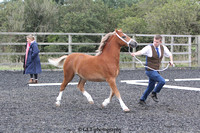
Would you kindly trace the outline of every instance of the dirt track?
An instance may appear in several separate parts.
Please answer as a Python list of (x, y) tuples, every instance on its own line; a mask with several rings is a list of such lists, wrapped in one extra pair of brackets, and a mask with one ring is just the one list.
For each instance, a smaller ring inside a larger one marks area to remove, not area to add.
[[(95, 103), (90, 105), (80, 91), (76, 87), (75, 85), (69, 85), (63, 94), (60, 108), (54, 105), (59, 91), (59, 86), (32, 87), (28, 87), (26, 83), (29, 81), (29, 75), (22, 75), (22, 72), (0, 71), (0, 108), (1, 112), (0, 119), (0, 133), (19, 133), (23, 132), (34, 133), (48, 132), (71, 133), (92, 133), (96, 131), (96, 133), (120, 133), (140, 133), (153, 132), (160, 133), (169, 132), (173, 133), (176, 132), (181, 133), (185, 132), (196, 133), (200, 132), (200, 91), (194, 91), (171, 89), (163, 88), (157, 97), (161, 100), (157, 103), (153, 102), (149, 96), (147, 100), (147, 107), (142, 107), (138, 104), (138, 100), (142, 94), (146, 87), (144, 86), (132, 85), (119, 82), (122, 80), (134, 80), (147, 79), (147, 78), (143, 70), (138, 70), (132, 71), (126, 70), (121, 71), (117, 79), (117, 85), (123, 100), (132, 112), (128, 113), (124, 113), (121, 108), (115, 96), (106, 108), (102, 109), (101, 104), (105, 98), (109, 96), (110, 89), (107, 83), (89, 82), (85, 85), (85, 89), (92, 95)], [(172, 79), (170, 82), (166, 82), (167, 85), (172, 85), (193, 87), (200, 88), (200, 81), (196, 81), (176, 82), (172, 80), (175, 78), (200, 78), (200, 69), (190, 69), (170, 70), (170, 69), (162, 73), (164, 78)], [(63, 75), (62, 71), (45, 71), (39, 75), (39, 82), (46, 83), (62, 83)], [(72, 82), (78, 82), (78, 76), (75, 76)]]

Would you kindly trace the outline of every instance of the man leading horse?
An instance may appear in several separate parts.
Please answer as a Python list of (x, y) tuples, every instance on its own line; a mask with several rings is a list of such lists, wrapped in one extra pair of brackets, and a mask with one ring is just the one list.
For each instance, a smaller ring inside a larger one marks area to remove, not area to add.
[[(146, 102), (145, 102), (149, 94), (151, 93), (151, 95), (152, 99), (156, 102), (158, 102), (157, 93), (159, 93), (164, 85), (165, 83), (165, 79), (160, 75), (159, 70), (160, 66), (163, 56), (171, 58), (170, 59), (170, 65), (174, 66), (173, 65), (173, 58), (172, 54), (166, 46), (162, 45), (162, 37), (161, 35), (157, 35), (155, 36), (154, 37), (153, 44), (148, 45), (146, 46), (141, 50), (134, 53), (131, 53), (132, 56), (142, 55), (146, 55), (146, 65), (145, 72), (149, 79), (149, 82), (147, 87), (140, 99), (139, 102), (139, 104), (144, 105), (146, 105)], [(155, 87), (155, 85), (157, 81), (157, 85)]]

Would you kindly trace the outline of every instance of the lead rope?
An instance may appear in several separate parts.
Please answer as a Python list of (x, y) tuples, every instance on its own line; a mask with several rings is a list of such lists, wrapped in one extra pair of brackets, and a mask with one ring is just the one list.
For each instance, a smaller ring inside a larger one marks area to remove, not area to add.
[[(140, 60), (135, 56), (133, 57), (144, 67), (154, 71), (165, 71), (167, 68), (168, 70), (168, 68), (170, 64), (168, 62), (168, 64), (164, 69), (160, 70), (156, 70), (150, 67), (144, 65), (141, 61), (142, 60)], [(131, 55), (130, 49), (130, 45), (129, 48), (129, 52)], [(173, 67), (174, 67), (174, 66), (173, 65)]]
[[(170, 64), (168, 62), (168, 65), (166, 66), (167, 67), (161, 70), (156, 70), (150, 67), (146, 66), (135, 56), (134, 57), (135, 59), (140, 62), (140, 64), (144, 67), (154, 71), (165, 71), (167, 68), (168, 70), (168, 68)], [(130, 43), (132, 39), (130, 40), (128, 41), (130, 42), (128, 42), (121, 37), (116, 33), (116, 34), (118, 37), (119, 38), (126, 43), (127, 43), (127, 44), (129, 48), (129, 52), (131, 55), (130, 48), (129, 43)], [(173, 66), (174, 68), (174, 65)]]

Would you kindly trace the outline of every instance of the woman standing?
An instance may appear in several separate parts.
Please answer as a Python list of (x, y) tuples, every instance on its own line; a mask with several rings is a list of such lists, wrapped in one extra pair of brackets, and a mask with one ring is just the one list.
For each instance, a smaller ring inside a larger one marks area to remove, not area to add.
[(38, 83), (38, 74), (42, 72), (41, 67), (40, 59), (39, 56), (39, 52), (40, 52), (38, 48), (38, 44), (35, 40), (35, 39), (33, 35), (29, 35), (25, 38), (27, 38), (27, 42), (25, 58), (24, 65), (24, 74), (30, 74), (30, 78), (29, 82), (30, 84), (33, 83)]

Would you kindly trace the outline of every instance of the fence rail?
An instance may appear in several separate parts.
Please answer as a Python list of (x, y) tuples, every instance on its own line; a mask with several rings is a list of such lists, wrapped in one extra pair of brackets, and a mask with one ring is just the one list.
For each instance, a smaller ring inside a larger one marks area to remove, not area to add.
[[(162, 43), (168, 47), (174, 56), (176, 56), (174, 59), (174, 63), (185, 64), (189, 67), (190, 67), (194, 66), (191, 64), (196, 64), (195, 67), (200, 67), (200, 36), (198, 35), (162, 35), (163, 38)], [(41, 46), (50, 45), (63, 45), (68, 46), (68, 51), (66, 52), (45, 52), (41, 51), (39, 55), (57, 55), (70, 54), (74, 52), (73, 50), (72, 52), (72, 46), (79, 45), (99, 45), (100, 42), (73, 42), (72, 40), (74, 36), (99, 36), (102, 38), (107, 33), (44, 33), (18, 32), (0, 32), (0, 36), (6, 36), (8, 37), (12, 35), (13, 36), (21, 36), (25, 38), (24, 36), (31, 34), (33, 34), (36, 38), (36, 42), (39, 35), (40, 36), (44, 36), (52, 35), (63, 36), (67, 36), (68, 40), (67, 42), (55, 42), (51, 43), (47, 42), (39, 42), (37, 43)], [(123, 67), (123, 64), (131, 64), (131, 67), (127, 68), (129, 69), (135, 69), (140, 66), (138, 61), (137, 62), (133, 57), (131, 61), (120, 61), (120, 63)], [(0, 41), (0, 47), (5, 46), (24, 46), (26, 42), (4, 42)], [(152, 42), (154, 35), (155, 36), (154, 34), (128, 34), (128, 35), (137, 40), (137, 38), (143, 38), (150, 37)], [(20, 56), (24, 55), (24, 52), (5, 52), (1, 50), (0, 53), (0, 57), (5, 56), (11, 56), (16, 55)], [(0, 65), (15, 65), (22, 64), (22, 62), (0, 62)], [(150, 44), (151, 42), (148, 42), (148, 43), (140, 41), (138, 45), (140, 49), (146, 45)], [(164, 58), (162, 62), (162, 67), (164, 67), (168, 61)], [(177, 51), (177, 47), (184, 47), (184, 51)], [(183, 39), (186, 41), (184, 42), (178, 42), (177, 39)], [(121, 52), (121, 55), (125, 55), (129, 53), (127, 52)], [(87, 54), (95, 55), (95, 50), (94, 52), (86, 53)], [(48, 62), (41, 62), (41, 64), (48, 64)], [(145, 64), (144, 57), (140, 57), (143, 61)], [(135, 47), (132, 51), (136, 51)], [(182, 59), (181, 56), (186, 56)], [(137, 50), (139, 50), (138, 47)]]

